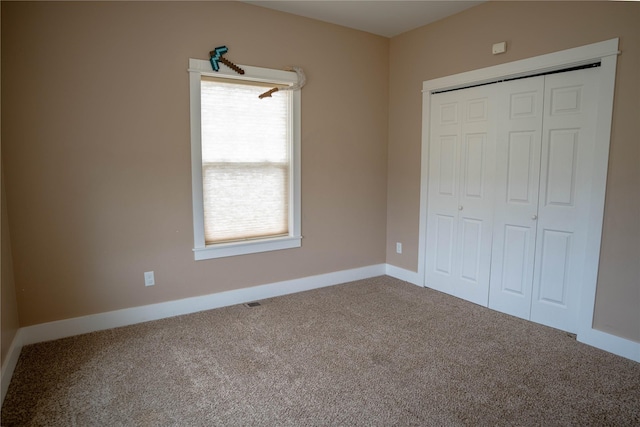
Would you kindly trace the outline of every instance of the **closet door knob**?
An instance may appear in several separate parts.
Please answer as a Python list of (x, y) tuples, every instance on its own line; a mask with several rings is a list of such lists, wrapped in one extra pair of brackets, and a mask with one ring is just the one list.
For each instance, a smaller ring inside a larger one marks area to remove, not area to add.
[(458, 210), (461, 210), (459, 211), (463, 210), (463, 206), (461, 204), (459, 207), (458, 205)]
[(537, 215), (535, 214), (533, 214), (531, 218), (533, 220), (537, 220)]

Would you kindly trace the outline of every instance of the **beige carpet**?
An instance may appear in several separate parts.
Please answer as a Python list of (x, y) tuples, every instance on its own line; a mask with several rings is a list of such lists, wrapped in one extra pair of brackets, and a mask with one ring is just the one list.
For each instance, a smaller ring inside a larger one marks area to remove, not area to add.
[(565, 333), (508, 316), (385, 276), (262, 301), (260, 307), (248, 308), (241, 305), (28, 346), (23, 349), (2, 409), (2, 426), (204, 426), (409, 425), (442, 426), (447, 425), (640, 426), (640, 364), (582, 344)]

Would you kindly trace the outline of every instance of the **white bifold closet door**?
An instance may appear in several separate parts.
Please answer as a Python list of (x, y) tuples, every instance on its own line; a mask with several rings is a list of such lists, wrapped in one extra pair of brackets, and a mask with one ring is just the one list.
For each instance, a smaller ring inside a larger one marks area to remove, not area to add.
[(494, 221), (489, 302), (490, 308), (526, 319), (530, 318), (538, 217), (538, 208), (544, 96), (544, 76), (535, 77), (496, 84), (494, 88), (500, 125), (497, 131), (496, 192), (494, 211)]
[[(595, 139), (594, 135), (597, 67), (581, 70), (523, 79), (432, 95), (431, 116), (426, 261), (426, 282), (427, 286), (506, 313), (571, 332), (576, 332), (582, 268), (584, 264), (591, 188), (590, 170), (594, 160)], [(469, 105), (483, 99), (483, 127), (469, 127)]]
[(592, 189), (592, 174), (595, 150), (595, 127), (597, 112), (597, 88), (596, 79), (600, 68), (591, 68), (570, 72), (545, 76), (545, 100), (541, 157), (539, 203), (533, 290), (530, 320), (571, 332), (577, 332), (578, 308), (586, 258), (586, 250)]
[(489, 284), (492, 228), (495, 157), (495, 120), (490, 98), (491, 90), (486, 86), (439, 94), (433, 98), (431, 135), (429, 171), (429, 205), (427, 221), (428, 236), (426, 249), (428, 270), (425, 275), (430, 287), (487, 306)]

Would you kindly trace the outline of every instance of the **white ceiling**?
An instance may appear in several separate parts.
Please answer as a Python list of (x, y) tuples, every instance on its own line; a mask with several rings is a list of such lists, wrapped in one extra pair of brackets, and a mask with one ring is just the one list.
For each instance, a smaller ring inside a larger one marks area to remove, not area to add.
[(280, 1), (258, 0), (244, 2), (256, 5), (348, 27), (387, 37), (391, 37), (441, 19), (482, 3), (485, 1), (466, 1), (450, 0), (446, 1), (418, 0), (409, 1), (399, 0), (353, 0), (341, 1), (327, 0), (323, 1), (315, 0), (294, 0)]

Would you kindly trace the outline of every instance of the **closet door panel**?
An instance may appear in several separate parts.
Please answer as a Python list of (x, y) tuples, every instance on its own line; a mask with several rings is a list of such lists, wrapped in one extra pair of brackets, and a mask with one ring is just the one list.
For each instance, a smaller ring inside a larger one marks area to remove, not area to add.
[[(524, 227), (512, 225), (505, 225), (504, 230), (504, 239), (502, 243), (503, 250), (501, 275), (502, 275), (502, 286), (500, 291), (509, 294), (509, 296), (528, 300), (529, 296), (526, 292), (530, 290), (530, 282), (532, 271), (530, 264), (532, 254), (530, 249), (533, 240), (531, 235), (532, 231), (531, 227)], [(523, 312), (523, 316), (529, 314)]]
[[(545, 206), (551, 206), (553, 205), (558, 206), (573, 207), (575, 197), (577, 149), (578, 148), (580, 129), (556, 129), (550, 131), (548, 137), (546, 173), (546, 189)], [(562, 209), (558, 209), (556, 213), (571, 212), (568, 210)]]
[(460, 250), (460, 267), (461, 265), (460, 277), (473, 284), (478, 285), (480, 281), (480, 255), (482, 251), (482, 221), (472, 218), (460, 217), (460, 225), (461, 229), (459, 246)]
[(489, 307), (512, 315), (527, 319), (530, 315), (531, 296), (537, 227), (540, 157), (543, 110), (544, 77), (538, 77), (497, 84), (495, 89), (499, 95), (497, 112), (500, 124), (497, 132), (496, 163), (496, 192), (489, 299)]
[(463, 193), (464, 199), (474, 199), (479, 200), (483, 198), (483, 191), (486, 178), (485, 161), (484, 156), (487, 145), (486, 137), (486, 133), (479, 133), (466, 135), (465, 149), (466, 153), (465, 158), (464, 170)]
[(444, 135), (439, 137), (437, 142), (438, 146), (434, 151), (434, 156), (439, 157), (438, 172), (438, 186), (437, 193), (439, 197), (450, 198), (452, 204), (457, 196), (457, 178), (458, 148), (457, 135)]
[(538, 300), (547, 304), (551, 304), (563, 309), (566, 309), (569, 304), (568, 297), (570, 272), (568, 270), (570, 263), (570, 256), (572, 253), (572, 241), (573, 233), (545, 229), (542, 233), (541, 240), (541, 246), (539, 263), (540, 265), (540, 279), (538, 287)]
[(458, 210), (460, 163), (460, 144), (461, 122), (463, 105), (459, 96), (454, 92), (434, 96), (432, 100), (430, 121), (431, 125), (429, 155), (428, 207), (427, 224), (426, 267), (426, 283), (431, 288), (451, 294), (455, 294), (455, 284), (457, 272)]
[(591, 171), (594, 160), (595, 138), (594, 124), (597, 112), (595, 102), (597, 98), (595, 79), (599, 70), (593, 68), (545, 76), (545, 113), (543, 131), (539, 218), (534, 275), (534, 286), (530, 320), (570, 332), (577, 332), (577, 313), (584, 266), (591, 193)]
[(460, 274), (458, 282), (458, 296), (484, 306), (488, 305), (488, 290), (490, 274), (493, 209), (493, 193), (495, 161), (495, 135), (491, 121), (491, 100), (486, 89), (466, 89), (470, 97), (466, 102), (465, 114), (462, 126), (462, 136), (461, 181), (459, 203), (459, 228), (460, 232), (458, 245), (460, 249), (459, 256)]
[(429, 162), (429, 187), (427, 225), (426, 285), (433, 288), (482, 305), (487, 306), (490, 268), (493, 206), (493, 176), (495, 165), (495, 144), (491, 121), (491, 101), (488, 88), (472, 88), (432, 96)]
[(535, 130), (527, 130), (525, 131), (519, 131), (509, 132), (507, 136), (506, 159), (506, 170), (501, 172), (506, 174), (506, 192), (505, 203), (515, 206), (529, 208), (535, 205), (534, 202), (537, 198), (538, 182), (534, 182), (534, 178), (538, 177), (537, 168), (539, 168), (540, 132)]
[(455, 244), (456, 230), (456, 218), (453, 216), (440, 214), (435, 216), (435, 259), (434, 268), (436, 273), (450, 277), (453, 275), (453, 253)]

